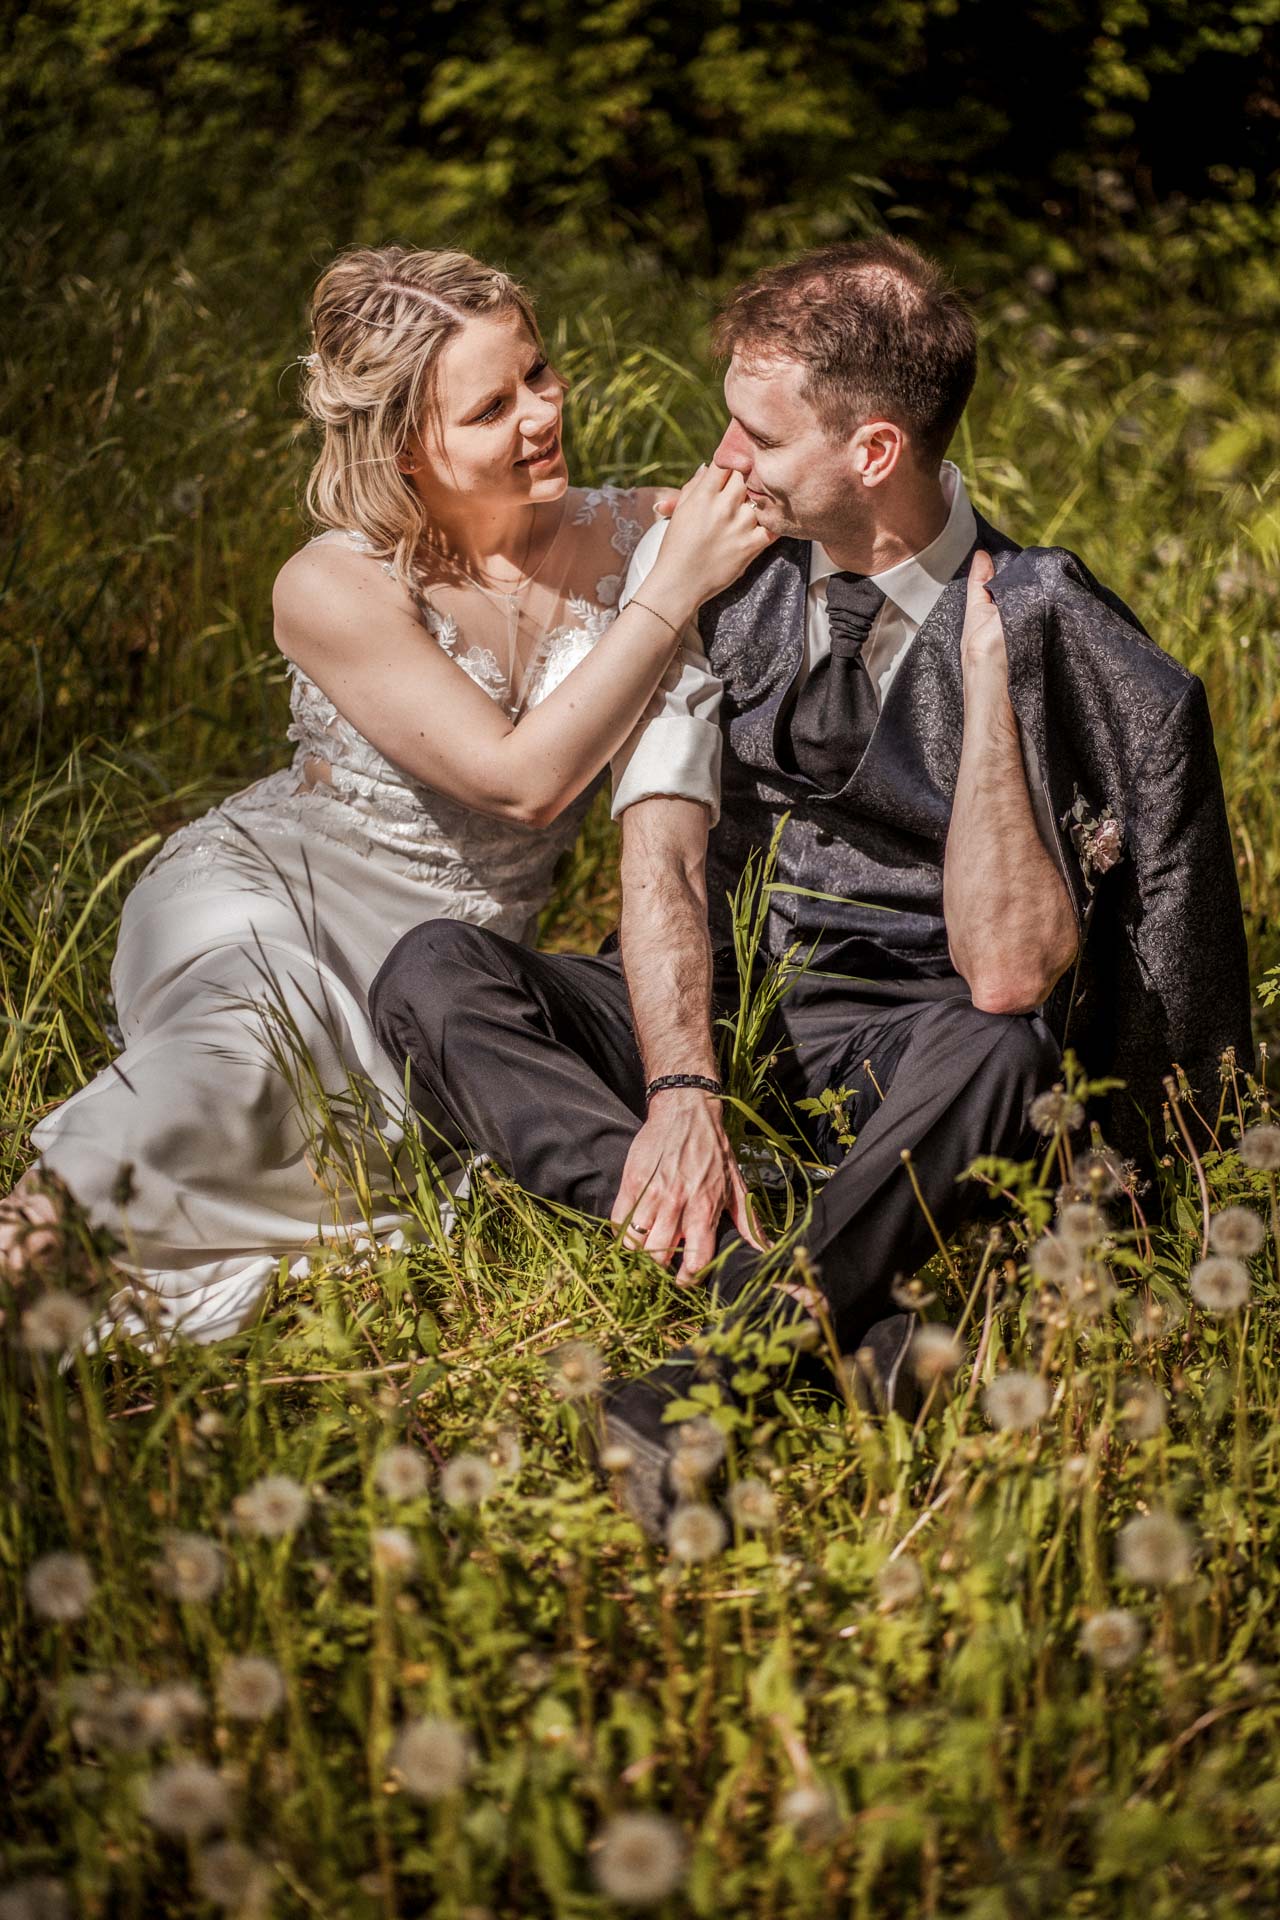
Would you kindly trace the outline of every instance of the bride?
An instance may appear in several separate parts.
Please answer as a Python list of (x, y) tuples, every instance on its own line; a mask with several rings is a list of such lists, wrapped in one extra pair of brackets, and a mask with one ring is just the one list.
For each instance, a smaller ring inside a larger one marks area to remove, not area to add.
[(460, 253), (387, 248), (350, 251), (325, 271), (314, 296), (304, 407), (323, 435), (306, 500), (322, 532), (287, 561), (274, 586), (275, 635), (290, 672), (294, 761), (180, 830), (163, 845), (125, 902), (112, 981), (125, 1046), (117, 1059), (35, 1128), (36, 1163), (0, 1210), (0, 1257), (14, 1274), (56, 1265), (64, 1192), (114, 1241), (126, 1286), (112, 1306), (116, 1324), (134, 1334), (157, 1324), (203, 1342), (229, 1335), (251, 1320), (282, 1260), (305, 1272), (303, 1248), (327, 1236), (385, 1236), (404, 1222), (390, 1167), (406, 1125), (403, 1086), (369, 1024), (367, 987), (399, 936), (432, 915), (465, 919), (518, 939), (530, 938), (559, 854), (575, 840), (594, 780), (640, 725), (664, 677), (679, 669), (679, 636), (703, 600), (727, 586), (765, 545), (739, 476), (705, 468), (683, 490), (643, 601), (615, 611), (628, 559), (654, 509), (653, 492), (570, 487), (561, 442), (563, 383), (547, 359), (527, 294), (505, 274)]

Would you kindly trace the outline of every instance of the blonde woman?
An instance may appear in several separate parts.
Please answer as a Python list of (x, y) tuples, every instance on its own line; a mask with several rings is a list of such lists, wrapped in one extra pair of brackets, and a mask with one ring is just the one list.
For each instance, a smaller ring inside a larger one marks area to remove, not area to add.
[[(403, 1090), (368, 1021), (367, 987), (397, 937), (426, 918), (454, 916), (524, 940), (548, 896), (555, 860), (576, 836), (592, 783), (633, 734), (678, 655), (678, 637), (702, 600), (723, 589), (767, 544), (737, 476), (704, 469), (685, 487), (642, 601), (616, 612), (627, 561), (655, 507), (652, 493), (570, 487), (561, 442), (563, 384), (547, 359), (527, 295), (507, 276), (460, 253), (381, 249), (346, 253), (316, 287), (304, 406), (324, 435), (307, 496), (322, 533), (288, 560), (275, 583), (275, 636), (291, 668), (293, 762), (173, 835), (126, 900), (112, 978), (125, 1049), (106, 1070), (37, 1126), (37, 1165), (0, 1210), (0, 1251), (17, 1270), (56, 1250), (59, 1183), (117, 1242), (127, 1284), (115, 1312), (130, 1332), (157, 1321), (204, 1342), (231, 1334), (252, 1319), (273, 1276), (320, 1236), (390, 1233), (401, 1219), (384, 1159), (402, 1137)], [(318, 1116), (331, 1149), (316, 1153)]]

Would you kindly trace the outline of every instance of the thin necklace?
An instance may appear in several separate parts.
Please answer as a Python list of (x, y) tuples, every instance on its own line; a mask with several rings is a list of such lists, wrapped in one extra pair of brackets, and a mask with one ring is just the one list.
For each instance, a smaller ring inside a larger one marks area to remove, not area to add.
[(546, 545), (537, 566), (530, 570), (527, 564), (533, 544), (533, 538), (536, 526), (536, 509), (531, 511), (529, 528), (524, 549), (518, 569), (519, 578), (517, 586), (507, 589), (495, 587), (469, 568), (460, 565), (460, 571), (485, 594), (507, 602), (517, 599), (530, 585), (544, 563), (558, 534), (563, 518), (563, 506), (561, 515)]

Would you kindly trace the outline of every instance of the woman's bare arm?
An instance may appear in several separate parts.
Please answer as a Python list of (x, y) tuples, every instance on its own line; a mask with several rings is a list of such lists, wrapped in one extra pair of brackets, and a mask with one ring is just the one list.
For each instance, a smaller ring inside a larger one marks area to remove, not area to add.
[(633, 603), (556, 689), (515, 724), (427, 635), (399, 586), (370, 558), (331, 542), (303, 548), (283, 568), (275, 589), (276, 639), (283, 652), (313, 678), (347, 720), (389, 759), (416, 779), (486, 814), (538, 827), (550, 822), (586, 787), (630, 734), (672, 658), (678, 635), (704, 599), (730, 582), (769, 541), (754, 523), (739, 476), (708, 468), (688, 484), (664, 546), (663, 560), (646, 582), (645, 607)]

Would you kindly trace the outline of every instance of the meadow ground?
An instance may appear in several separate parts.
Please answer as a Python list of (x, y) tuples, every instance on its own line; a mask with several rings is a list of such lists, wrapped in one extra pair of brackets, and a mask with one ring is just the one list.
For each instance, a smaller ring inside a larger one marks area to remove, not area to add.
[[(552, 1216), (491, 1174), (446, 1238), (424, 1185), (414, 1249), (321, 1262), (247, 1334), (214, 1350), (122, 1351), (57, 1364), (75, 1307), (8, 1301), (0, 1351), (0, 1714), (5, 1740), (0, 1915), (571, 1915), (635, 1908), (694, 1915), (1252, 1916), (1280, 1906), (1279, 1418), (1276, 1128), (1264, 1085), (1238, 1074), (1207, 1094), (1219, 1147), (1193, 1166), (1175, 1129), (1166, 1146), (1167, 1227), (1150, 1229), (1049, 1131), (1041, 1160), (1009, 1178), (998, 1229), (940, 1252), (915, 1296), (928, 1398), (914, 1426), (867, 1415), (851, 1393), (775, 1392), (746, 1352), (747, 1413), (706, 1410), (728, 1441), (732, 1527), (696, 1512), (664, 1551), (650, 1549), (582, 1464), (598, 1368), (635, 1369), (698, 1319), (692, 1298), (591, 1226)], [(284, 676), (269, 643), (270, 579), (300, 533), (289, 361), (305, 342), (250, 260), (67, 275), (34, 230), (5, 255), (5, 282), (38, 324), (4, 339), (4, 534), (3, 1171), (20, 1170), (32, 1121), (109, 1057), (108, 963), (122, 893), (150, 837), (284, 758)], [(1209, 685), (1259, 986), (1277, 959), (1280, 811), (1269, 744), (1280, 706), (1276, 358), (1242, 288), (1233, 307), (1159, 300), (1153, 281), (1077, 296), (1069, 313), (1023, 283), (986, 305), (986, 372), (956, 454), (981, 509), (1024, 541), (1071, 545)], [(582, 481), (677, 476), (718, 431), (696, 300), (598, 271), (593, 302), (567, 284), (549, 289), (549, 330), (573, 383), (571, 460)], [(546, 943), (586, 947), (613, 921), (612, 831), (597, 807), (542, 926)], [(83, 1294), (94, 1263), (78, 1250), (66, 1285)], [(1055, 1195), (1074, 1180), (1083, 1197), (1054, 1224)]]

